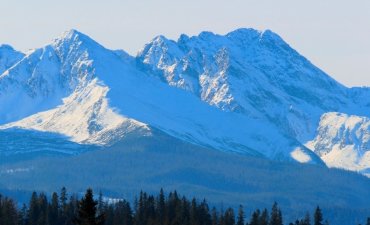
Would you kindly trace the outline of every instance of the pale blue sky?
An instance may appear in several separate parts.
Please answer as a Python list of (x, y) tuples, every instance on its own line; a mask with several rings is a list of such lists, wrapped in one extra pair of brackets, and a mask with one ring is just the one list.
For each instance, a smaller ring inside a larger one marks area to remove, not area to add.
[(0, 22), (0, 43), (8, 43), (17, 49), (24, 50), (43, 46), (66, 30), (73, 28), (85, 33), (105, 46), (112, 49), (121, 48), (132, 54), (136, 53), (141, 47), (156, 35), (162, 34), (175, 40), (182, 32), (191, 35), (195, 35), (204, 30), (212, 31), (216, 33), (224, 34), (234, 29), (242, 27), (250, 27), (260, 29), (270, 29), (282, 36), (288, 43), (318, 66), (338, 80), (348, 86), (370, 86), (370, 0), (355, 0), (351, 1), (343, 0), (182, 0), (73, 0), (0, 0), (1, 17)]

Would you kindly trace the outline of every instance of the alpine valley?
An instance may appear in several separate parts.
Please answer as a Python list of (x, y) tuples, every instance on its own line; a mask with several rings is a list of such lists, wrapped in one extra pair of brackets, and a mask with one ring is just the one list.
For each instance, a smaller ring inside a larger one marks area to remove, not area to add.
[(109, 50), (77, 30), (70, 30), (43, 47), (22, 53), (7, 45), (0, 45), (0, 190), (21, 200), (22, 196), (33, 190), (53, 191), (64, 186), (78, 192), (89, 186), (102, 190), (108, 197), (121, 198), (142, 189), (154, 193), (162, 187), (169, 191), (175, 189), (184, 194), (206, 197), (214, 204), (224, 203), (235, 206), (244, 201), (251, 210), (257, 207), (269, 207), (275, 200), (294, 217), (319, 204), (332, 224), (357, 224), (370, 213), (370, 87), (349, 88), (337, 82), (288, 45), (281, 37), (269, 30), (239, 29), (225, 35), (203, 32), (193, 38), (182, 34), (176, 42), (163, 36), (156, 37), (142, 48), (135, 57), (121, 50)]

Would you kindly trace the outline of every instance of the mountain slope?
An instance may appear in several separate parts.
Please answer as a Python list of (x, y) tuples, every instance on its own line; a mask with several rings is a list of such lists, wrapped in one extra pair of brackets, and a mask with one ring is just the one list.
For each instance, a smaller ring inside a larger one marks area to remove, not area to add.
[(35, 50), (30, 52), (15, 65), (4, 72), (0, 77), (0, 104), (1, 108), (0, 115), (0, 123), (5, 123), (15, 121), (38, 112), (55, 107), (61, 102), (61, 97), (67, 94), (66, 89), (61, 82), (62, 77), (59, 70), (59, 60), (53, 49), (49, 47)]
[(276, 160), (283, 160), (322, 164), (322, 160), (314, 153), (319, 151), (308, 144), (315, 138), (320, 118), (326, 112), (342, 112), (366, 117), (369, 113), (369, 102), (358, 99), (370, 94), (367, 88), (347, 88), (337, 82), (312, 64), (271, 31), (258, 31), (251, 29), (239, 29), (223, 36), (203, 31), (199, 36), (189, 37), (182, 35), (177, 42), (159, 36), (143, 48), (135, 58), (122, 51), (112, 51), (105, 48), (87, 36), (75, 30), (68, 31), (47, 46), (30, 52), (14, 65), (6, 70), (0, 77), (0, 129), (10, 129), (15, 128), (55, 133), (68, 137), (73, 142), (97, 145), (111, 145), (132, 133), (140, 136), (151, 135), (153, 129), (157, 129), (182, 140), (220, 150), (260, 156)]
[[(51, 44), (28, 55), (19, 65), (7, 71), (0, 82), (6, 82), (16, 76), (20, 86), (29, 91), (23, 93), (28, 94), (27, 99), (31, 106), (39, 108), (39, 112), (33, 114), (33, 108), (23, 110), (28, 110), (20, 120), (2, 125), (0, 129), (8, 129), (14, 127), (33, 130), (58, 133), (70, 137), (74, 142), (103, 145), (110, 145), (131, 132), (136, 132), (140, 135), (150, 135), (151, 127), (165, 132), (175, 137), (197, 144), (210, 147), (224, 151), (231, 151), (265, 157), (278, 160), (294, 160), (322, 164), (321, 160), (313, 153), (293, 138), (282, 135), (268, 123), (264, 121), (221, 111), (206, 104), (190, 93), (169, 86), (137, 69), (134, 60), (120, 53), (106, 49), (85, 35), (73, 30), (57, 39)], [(51, 109), (39, 107), (38, 100), (43, 103), (48, 99), (53, 100), (53, 104), (46, 104)], [(39, 59), (28, 69), (21, 70), (23, 66), (29, 64), (30, 59)], [(49, 73), (45, 74), (43, 65), (49, 65), (51, 69)], [(11, 110), (0, 112), (14, 116)], [(24, 85), (29, 83), (38, 85)]]
[[(268, 30), (263, 32), (252, 29), (239, 29), (223, 36), (207, 32), (203, 32), (197, 36), (189, 37), (183, 34), (176, 42), (161, 36), (156, 37), (139, 52), (136, 58), (139, 65), (145, 70), (149, 69), (162, 81), (172, 86), (188, 91), (207, 103), (224, 111), (233, 112), (246, 116), (266, 120), (282, 133), (312, 147), (312, 145), (307, 144), (317, 136), (317, 129), (322, 115), (328, 112), (340, 112), (352, 115), (370, 117), (369, 88), (347, 88), (337, 82), (306, 59), (293, 49), (276, 34)], [(345, 163), (340, 167), (354, 170), (355, 166), (349, 167)], [(334, 167), (340, 164), (329, 164)], [(299, 152), (295, 155), (299, 158)], [(316, 152), (315, 148), (311, 149)]]
[(262, 118), (276, 124), (282, 131), (303, 141), (312, 136), (315, 131), (315, 124), (323, 112), (330, 111), (337, 111), (347, 105), (351, 104), (351, 100), (347, 98), (346, 88), (334, 80), (296, 52), (276, 34), (268, 30), (263, 32), (250, 29), (239, 29), (223, 36), (205, 32), (193, 37), (181, 36), (177, 42), (169, 40), (162, 36), (155, 38), (138, 54), (137, 59), (144, 67), (148, 67), (157, 72), (161, 79), (170, 85), (190, 91), (206, 102), (226, 111), (238, 112), (251, 117)]
[(307, 146), (312, 149), (330, 166), (344, 168), (357, 171), (360, 171), (370, 176), (370, 119), (366, 117), (362, 117), (338, 113), (325, 113), (322, 117), (318, 128), (317, 135), (313, 141), (308, 143)]
[(269, 208), (274, 201), (278, 202), (284, 213), (284, 221), (291, 221), (313, 209), (318, 205), (324, 210), (324, 215), (332, 225), (357, 224), (369, 215), (370, 211), (368, 200), (370, 196), (370, 180), (356, 173), (303, 164), (276, 162), (260, 158), (222, 152), (193, 145), (167, 135), (161, 132), (155, 131), (152, 136), (139, 137), (135, 136), (127, 138), (112, 146), (71, 157), (52, 156), (11, 163), (2, 164), (0, 159), (0, 189), (32, 191), (36, 189), (50, 194), (66, 185), (68, 192), (82, 193), (87, 186), (103, 192), (107, 196), (114, 198), (125, 198), (133, 201), (134, 195), (143, 190), (152, 193), (157, 193), (162, 187), (167, 192), (176, 190), (180, 193), (201, 198), (206, 198), (211, 204), (221, 208), (231, 206), (236, 209), (242, 203), (247, 215), (256, 208)]

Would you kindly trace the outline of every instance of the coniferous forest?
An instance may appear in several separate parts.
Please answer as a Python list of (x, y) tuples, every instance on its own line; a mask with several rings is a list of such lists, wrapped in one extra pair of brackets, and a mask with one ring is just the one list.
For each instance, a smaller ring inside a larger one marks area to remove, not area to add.
[[(101, 192), (96, 198), (93, 193), (92, 189), (88, 189), (83, 197), (79, 198), (76, 194), (68, 195), (66, 188), (62, 188), (59, 194), (53, 193), (49, 199), (44, 193), (39, 193), (33, 192), (28, 204), (19, 207), (14, 200), (0, 195), (0, 225), (281, 225), (285, 224), (294, 225), (325, 225), (330, 223), (325, 219), (319, 206), (315, 208), (312, 216), (308, 213), (295, 221), (284, 221), (282, 212), (276, 202), (272, 206), (271, 210), (263, 209), (264, 210), (257, 209), (250, 215), (246, 215), (241, 204), (237, 210), (231, 208), (221, 209), (211, 208), (206, 200), (190, 199), (184, 196), (181, 196), (175, 191), (165, 195), (162, 189), (157, 196), (141, 192), (132, 205), (128, 200), (105, 200)], [(370, 225), (370, 216), (367, 220), (366, 225)]]

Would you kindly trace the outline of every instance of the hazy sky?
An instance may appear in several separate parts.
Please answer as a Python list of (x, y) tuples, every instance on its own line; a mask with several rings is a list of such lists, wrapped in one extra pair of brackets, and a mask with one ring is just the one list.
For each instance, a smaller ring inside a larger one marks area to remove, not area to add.
[(66, 30), (74, 28), (88, 35), (108, 48), (116, 49), (121, 48), (134, 55), (146, 43), (156, 35), (161, 34), (176, 40), (181, 33), (195, 35), (204, 30), (211, 31), (215, 33), (224, 34), (237, 28), (244, 27), (250, 27), (260, 29), (270, 29), (282, 36), (289, 44), (329, 74), (348, 86), (370, 86), (370, 0), (258, 0), (106, 0), (0, 0), (1, 17), (0, 22), (0, 43), (7, 43), (20, 50), (24, 50), (43, 46)]

